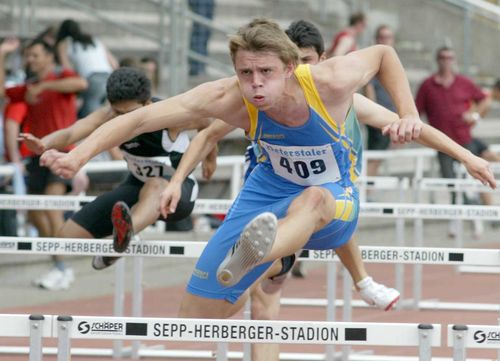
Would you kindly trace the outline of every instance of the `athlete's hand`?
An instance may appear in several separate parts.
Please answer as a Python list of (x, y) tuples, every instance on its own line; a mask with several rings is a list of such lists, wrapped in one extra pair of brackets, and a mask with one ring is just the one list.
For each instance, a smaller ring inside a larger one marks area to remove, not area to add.
[(46, 148), (41, 139), (29, 133), (20, 133), (18, 139), (16, 140), (21, 141), (25, 143), (29, 150), (38, 155), (43, 154), (41, 153), (45, 152)]
[(205, 180), (210, 180), (214, 173), (217, 167), (217, 164), (216, 157), (207, 157), (202, 163), (202, 175)]
[(419, 138), (422, 130), (423, 124), (418, 116), (406, 116), (398, 120), (385, 126), (382, 130), (383, 135), (390, 136), (393, 143), (398, 143), (402, 144), (413, 141)]
[(169, 182), (169, 183), (162, 193), (160, 197), (160, 201), (159, 210), (161, 215), (166, 219), (169, 216), (167, 215), (175, 213), (178, 203), (181, 197), (182, 189), (182, 183), (174, 181)]
[(68, 179), (73, 178), (82, 166), (84, 164), (79, 160), (71, 153), (64, 153), (53, 149), (49, 149), (43, 153), (40, 159), (40, 165), (47, 167), (55, 174), (63, 178)]
[(492, 172), (489, 166), (489, 162), (481, 158), (471, 154), (463, 163), (467, 170), (469, 174), (480, 181), (484, 184), (494, 189), (496, 188), (496, 181)]

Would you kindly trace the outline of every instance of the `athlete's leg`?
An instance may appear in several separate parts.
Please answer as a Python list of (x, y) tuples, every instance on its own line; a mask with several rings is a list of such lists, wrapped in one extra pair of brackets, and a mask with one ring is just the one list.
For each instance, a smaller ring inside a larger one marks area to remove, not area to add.
[(279, 220), (276, 237), (272, 249), (264, 258), (261, 263), (269, 262), (292, 254), (303, 248), (303, 247), (309, 240), (312, 234), (322, 228), (334, 219), (336, 203), (334, 197), (327, 189), (318, 187), (309, 187), (293, 200), (288, 209), (285, 217)]
[[(55, 237), (57, 233), (64, 223), (64, 215), (62, 210), (47, 210), (46, 215), (49, 223), (50, 231), (50, 237)], [(45, 195), (60, 196), (66, 194), (66, 185), (63, 183), (55, 182), (48, 184), (45, 190)], [(55, 263), (63, 262), (63, 256), (53, 255), (52, 258)]]
[(348, 242), (343, 245), (335, 250), (335, 251), (342, 263), (346, 268), (350, 274), (353, 280), (354, 284), (356, 284), (368, 276), (362, 260), (359, 248), (353, 237)]
[[(282, 285), (285, 280), (274, 280), (269, 278), (281, 271), (280, 262), (275, 262), (271, 268), (266, 273), (264, 279), (260, 282), (255, 283), (250, 289), (251, 307), (251, 318), (254, 320), (274, 320), (278, 319), (280, 308), (280, 301)], [(279, 361), (279, 344), (258, 344), (252, 344), (251, 349), (251, 356), (252, 361)], [(280, 282), (277, 284), (273, 283)]]
[(138, 233), (156, 221), (160, 217), (159, 208), (159, 201), (161, 193), (166, 187), (168, 185), (168, 181), (162, 178), (156, 177), (148, 180), (141, 189), (138, 202), (131, 208), (131, 214), (134, 233)]
[(56, 234), (56, 237), (61, 238), (94, 238), (92, 234), (87, 230), (77, 223), (71, 219), (68, 219)]
[(186, 292), (185, 293), (179, 310), (178, 317), (185, 318), (228, 318), (232, 316), (242, 308), (248, 298), (249, 291), (246, 291), (234, 304), (222, 299), (214, 299), (202, 297)]

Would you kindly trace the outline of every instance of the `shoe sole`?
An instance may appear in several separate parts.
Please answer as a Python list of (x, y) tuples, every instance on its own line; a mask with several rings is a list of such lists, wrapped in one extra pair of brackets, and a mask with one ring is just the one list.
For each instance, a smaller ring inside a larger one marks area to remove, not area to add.
[(277, 229), (277, 218), (273, 213), (265, 212), (256, 217), (246, 225), (238, 240), (219, 267), (217, 271), (217, 278), (218, 282), (227, 287), (237, 284), (249, 270), (258, 264), (270, 251), (274, 243)]
[(400, 299), (400, 295), (398, 295), (384, 310), (384, 311), (388, 311), (392, 309), (396, 304), (399, 300)]
[(98, 257), (99, 256), (94, 256), (92, 260), (92, 268), (95, 270), (99, 271), (107, 268), (113, 265), (120, 257), (113, 257), (105, 256), (108, 260), (107, 262), (103, 260), (102, 262), (104, 266), (101, 266), (101, 264), (98, 265), (96, 262), (96, 257)]
[(113, 248), (115, 252), (122, 253), (126, 250), (133, 236), (133, 231), (132, 220), (129, 207), (123, 202), (117, 202), (113, 207), (112, 212), (111, 219), (113, 226)]

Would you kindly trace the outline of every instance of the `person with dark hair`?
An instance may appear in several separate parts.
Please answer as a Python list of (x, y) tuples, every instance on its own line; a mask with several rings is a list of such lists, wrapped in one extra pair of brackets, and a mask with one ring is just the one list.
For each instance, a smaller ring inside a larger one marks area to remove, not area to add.
[[(25, 126), (37, 137), (42, 137), (53, 132), (71, 125), (76, 121), (76, 93), (85, 90), (87, 86), (87, 82), (70, 69), (61, 69), (55, 65), (53, 48), (43, 40), (35, 39), (26, 46), (26, 58), (27, 64), (33, 76), (25, 84), (4, 88), (4, 55), (13, 49), (7, 41), (0, 46), (0, 94), (5, 94), (10, 103), (25, 102), (27, 107), (24, 122)], [(55, 175), (47, 168), (39, 165), (39, 155), (32, 153), (26, 158), (27, 182), (27, 190), (29, 194), (64, 195), (70, 182)], [(50, 271), (34, 281), (35, 285), (52, 290), (67, 289), (73, 280), (73, 271), (65, 265), (61, 258), (53, 255), (54, 266)], [(64, 222), (63, 211), (55, 210), (51, 211), (32, 211), (28, 212), (30, 221), (37, 229), (40, 236), (45, 237), (54, 237)], [(69, 151), (73, 143), (68, 143), (64, 149)]]
[(159, 69), (158, 62), (155, 58), (149, 57), (144, 57), (140, 59), (139, 67), (144, 70), (144, 71), (146, 75), (150, 80), (152, 84), (152, 88), (153, 92), (157, 92), (158, 91), (159, 83)]
[(57, 55), (60, 63), (64, 68), (73, 69), (88, 81), (89, 86), (81, 95), (83, 102), (78, 114), (79, 118), (84, 117), (92, 112), (102, 105), (106, 97), (106, 80), (113, 69), (119, 67), (115, 58), (100, 40), (86, 33), (82, 32), (78, 23), (70, 18), (62, 22), (59, 28), (56, 38), (56, 43)]
[[(204, 127), (208, 123), (196, 120), (182, 128), (170, 128), (138, 135), (122, 143), (120, 147), (130, 172), (126, 179), (116, 188), (98, 197), (72, 216), (57, 233), (58, 238), (102, 238), (114, 234), (114, 248), (123, 251), (123, 244), (129, 242), (132, 232), (130, 228), (123, 229), (120, 221), (121, 217), (129, 217), (133, 225), (133, 231), (138, 232), (160, 219), (159, 208), (159, 198), (162, 191), (168, 184), (170, 178), (181, 159), (183, 153), (190, 143), (186, 130)], [(49, 149), (65, 149), (68, 145), (79, 141), (87, 136), (100, 126), (119, 115), (128, 113), (160, 100), (151, 96), (151, 82), (142, 70), (131, 67), (123, 67), (112, 72), (107, 81), (106, 89), (109, 105), (100, 108), (69, 127), (50, 134), (40, 139), (29, 134), (22, 134), (22, 138), (31, 150), (38, 155)], [(182, 184), (182, 194), (179, 209), (167, 220), (172, 221), (184, 219), (191, 214), (199, 190), (194, 176), (189, 176)], [(95, 256), (92, 263), (93, 268), (97, 270), (103, 269), (113, 264), (118, 258)], [(203, 169), (203, 177), (210, 178), (215, 168), (214, 164), (216, 156), (215, 150), (207, 156)], [(169, 162), (157, 157), (169, 157)]]
[[(352, 102), (358, 97), (355, 93), (377, 73), (393, 98), (400, 114), (396, 114), (372, 103), (383, 116), (376, 116), (361, 105), (365, 121), (391, 134), (393, 140), (402, 143), (416, 140), (459, 158), (473, 176), (495, 188), (496, 182), (486, 161), (473, 155), (430, 126), (423, 124), (419, 118), (404, 70), (393, 48), (381, 45), (370, 47), (342, 56), (330, 58), (315, 65), (299, 64), (299, 49), (273, 19), (258, 18), (243, 26), (230, 38), (229, 47), (236, 75), (205, 83), (177, 96), (118, 117), (103, 125), (68, 154), (51, 149), (42, 155), (43, 163), (59, 175), (70, 178), (93, 156), (103, 149), (145, 132), (190, 124), (194, 118), (217, 118), (246, 131), (248, 138), (258, 144), (258, 164), (247, 179), (224, 221), (207, 244), (198, 260), (184, 294), (179, 311), (179, 318), (229, 318), (241, 309), (252, 286), (257, 284), (271, 267), (280, 266), (280, 260), (302, 249), (319, 250), (338, 248), (348, 242), (356, 228), (359, 211), (359, 194), (354, 181), (357, 175), (357, 149), (345, 128), (357, 117)], [(171, 190), (166, 189), (159, 200), (162, 215), (167, 217), (177, 209)]]
[[(395, 112), (396, 110), (390, 96), (382, 85), (378, 78), (375, 77), (366, 85), (365, 90), (366, 96), (377, 103), (390, 110)], [(367, 150), (385, 150), (389, 148), (390, 144), (390, 138), (382, 133), (379, 129), (367, 126)], [(375, 36), (375, 43), (394, 47), (394, 34), (388, 25), (381, 25), (376, 29)], [(382, 160), (376, 159), (370, 159), (367, 163), (366, 175), (371, 176), (376, 176)]]
[(341, 55), (345, 55), (350, 52), (354, 51), (358, 49), (357, 41), (360, 36), (366, 28), (366, 17), (363, 13), (359, 12), (351, 15), (349, 21), (349, 26), (339, 32), (335, 35), (333, 39), (332, 44), (326, 53), (327, 57), (337, 56)]

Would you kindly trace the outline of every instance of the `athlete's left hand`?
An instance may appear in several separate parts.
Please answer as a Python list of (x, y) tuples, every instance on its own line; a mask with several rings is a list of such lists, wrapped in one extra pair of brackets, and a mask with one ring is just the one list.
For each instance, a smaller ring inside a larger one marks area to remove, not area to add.
[(79, 169), (82, 167), (83, 163), (77, 159), (72, 153), (65, 153), (58, 151), (54, 149), (51, 149), (44, 152), (40, 158), (40, 165), (50, 168), (50, 169), (54, 174), (66, 179), (69, 179), (75, 176)]
[(489, 162), (483, 159), (472, 154), (470, 154), (470, 157), (463, 161), (464, 166), (466, 167), (469, 174), (480, 181), (485, 185), (491, 187), (489, 188), (496, 189), (496, 181), (492, 172), (489, 166)]
[(413, 141), (419, 138), (422, 130), (423, 123), (418, 116), (409, 115), (402, 118), (392, 123), (385, 126), (382, 130), (383, 134), (390, 137), (393, 143), (398, 143), (402, 144)]
[(205, 180), (210, 180), (214, 173), (217, 167), (217, 164), (216, 157), (208, 157), (202, 161), (202, 175)]

